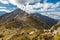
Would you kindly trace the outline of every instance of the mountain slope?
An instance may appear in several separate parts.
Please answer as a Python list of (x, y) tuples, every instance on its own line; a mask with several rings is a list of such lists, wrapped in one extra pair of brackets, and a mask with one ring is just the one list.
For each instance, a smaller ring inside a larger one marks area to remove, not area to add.
[[(45, 28), (47, 30), (47, 29), (50, 29), (51, 28), (49, 24), (47, 24), (47, 22), (45, 21), (40, 16), (26, 13), (26, 12), (20, 9), (17, 9), (14, 11), (10, 13), (5, 14), (3, 16), (0, 17), (0, 33), (2, 33), (0, 34), (1, 38), (4, 38), (2, 40), (22, 40), (22, 39), (24, 40), (23, 37), (25, 38), (26, 36), (32, 39), (32, 40), (40, 36), (40, 34), (44, 33)], [(22, 39), (20, 39), (21, 37)], [(16, 39), (15, 39), (16, 36)], [(18, 36), (18, 35), (20, 35)], [(20, 36), (22, 36), (20, 37)], [(2, 34), (2, 35), (1, 35)], [(2, 36), (3, 36), (3, 37)]]
[(53, 19), (49, 17), (42, 15), (38, 13), (37, 13), (32, 14), (40, 17), (40, 18), (48, 24), (50, 25), (50, 27), (54, 25), (59, 21), (54, 19)]
[(9, 23), (13, 24), (13, 23), (17, 22), (19, 25), (21, 21), (22, 24), (26, 23), (24, 24), (28, 24), (32, 26), (32, 25), (37, 27), (38, 29), (39, 27), (49, 29), (49, 25), (44, 22), (41, 18), (39, 18), (36, 16), (29, 14), (24, 11), (20, 10), (22, 9), (18, 9), (10, 13), (4, 15), (0, 17), (0, 21), (5, 25), (8, 23), (10, 25)]

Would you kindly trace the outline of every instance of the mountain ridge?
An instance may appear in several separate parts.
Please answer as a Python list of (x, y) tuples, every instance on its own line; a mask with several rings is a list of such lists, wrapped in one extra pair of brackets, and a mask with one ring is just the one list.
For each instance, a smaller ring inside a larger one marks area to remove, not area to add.
[(57, 23), (58, 21), (48, 17), (40, 14), (38, 13), (29, 14), (24, 11), (20, 9), (17, 9), (12, 12), (10, 13), (7, 13), (1, 16), (0, 18), (0, 22), (8, 21), (9, 20), (17, 17), (18, 19), (20, 17), (21, 20), (24, 16), (35, 16), (39, 18), (37, 19), (41, 19), (49, 25), (50, 27)]
[[(40, 14), (28, 14), (28, 13), (26, 13), (26, 12), (20, 9), (16, 9), (16, 10), (10, 13), (4, 14), (4, 15), (0, 17), (0, 32), (2, 33), (0, 35), (1, 36), (2, 40), (40, 40), (40, 39), (42, 40), (42, 39), (45, 39), (46, 40), (47, 39), (48, 40), (48, 39), (51, 39), (52, 40), (54, 38), (52, 37), (53, 36), (52, 33), (49, 31), (50, 29), (52, 27), (50, 26), (51, 24), (49, 22), (46, 22), (47, 21), (47, 19), (44, 18), (46, 18), (51, 19)], [(50, 21), (50, 22), (52, 22)], [(48, 35), (46, 36), (46, 35)], [(42, 36), (44, 36), (42, 37)], [(53, 20), (53, 19), (52, 19)], [(49, 21), (49, 20), (48, 20)], [(55, 24), (55, 23), (54, 23)], [(50, 25), (49, 24), (50, 24)], [(47, 31), (46, 30), (47, 30)], [(46, 32), (45, 32), (46, 31)]]

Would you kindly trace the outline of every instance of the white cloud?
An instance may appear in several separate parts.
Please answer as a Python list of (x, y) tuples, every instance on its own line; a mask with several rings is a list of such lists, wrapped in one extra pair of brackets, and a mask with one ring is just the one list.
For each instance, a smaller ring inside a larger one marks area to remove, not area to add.
[(0, 6), (0, 9), (5, 8), (7, 7)]
[[(29, 5), (29, 3), (35, 2), (39, 2), (41, 0), (10, 0), (9, 2), (14, 5), (15, 5), (19, 8), (27, 12), (32, 13), (30, 12), (34, 12), (36, 11), (32, 9), (36, 6), (33, 7), (33, 5)], [(27, 4), (26, 5), (26, 6), (23, 5)]]
[[(9, 0), (10, 3), (17, 6), (19, 8), (29, 13), (33, 12), (44, 11), (52, 11), (50, 10), (55, 11), (56, 9), (60, 4), (60, 2), (58, 2), (55, 4), (51, 3), (47, 3), (47, 0), (44, 0), (44, 3), (40, 3), (39, 1), (41, 0)], [(32, 2), (38, 2), (34, 5), (30, 5), (28, 4)], [(40, 8), (40, 10), (35, 10), (32, 8)], [(27, 6), (24, 6), (25, 5)]]
[(35, 8), (39, 8), (43, 7), (43, 4), (39, 2), (34, 5), (32, 6)]
[(42, 12), (41, 14), (49, 17), (52, 18), (56, 19), (60, 19), (60, 12)]
[[(60, 7), (60, 2), (58, 2), (55, 4), (51, 3), (47, 3), (47, 0), (44, 0), (44, 3), (40, 3), (39, 1), (41, 0), (0, 0), (1, 3), (5, 4), (9, 4), (10, 3), (17, 6), (19, 8), (29, 13), (41, 11), (55, 11), (56, 10), (59, 5)], [(36, 2), (35, 5), (29, 5), (29, 3), (33, 3), (31, 2)], [(35, 9), (40, 8), (40, 10), (34, 10), (34, 8), (37, 8)]]
[(58, 3), (52, 5), (51, 8), (58, 8), (56, 7), (60, 6), (60, 2), (56, 2)]
[(1, 3), (5, 4), (9, 4), (8, 0), (0, 0)]
[(41, 0), (9, 0), (9, 2), (16, 5), (19, 4), (25, 4), (33, 2), (39, 2)]
[(3, 11), (7, 13), (11, 12), (12, 10), (0, 9), (0, 11)]

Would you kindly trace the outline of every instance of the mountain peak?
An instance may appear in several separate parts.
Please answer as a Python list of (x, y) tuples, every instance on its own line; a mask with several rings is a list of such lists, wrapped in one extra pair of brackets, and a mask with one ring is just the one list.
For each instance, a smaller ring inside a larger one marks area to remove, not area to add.
[(27, 15), (29, 13), (27, 13), (21, 9), (20, 10), (19, 8), (15, 10), (11, 12), (11, 13), (19, 15)]
[(1, 16), (0, 19), (1, 20), (7, 21), (6, 20), (14, 18), (18, 16), (25, 16), (29, 14), (24, 11), (20, 9), (17, 9), (11, 12), (12, 13), (7, 13)]

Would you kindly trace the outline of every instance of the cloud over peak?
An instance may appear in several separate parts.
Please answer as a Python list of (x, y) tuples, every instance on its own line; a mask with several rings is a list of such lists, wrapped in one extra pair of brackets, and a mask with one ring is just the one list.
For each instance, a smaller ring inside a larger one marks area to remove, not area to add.
[(25, 4), (35, 2), (39, 2), (41, 0), (10, 0), (9, 2), (13, 3), (14, 5), (14, 3), (17, 4), (23, 4), (21, 5)]
[[(42, 11), (52, 11), (59, 10), (59, 8), (58, 8), (60, 5), (60, 1), (55, 3), (56, 4), (48, 2), (47, 1), (49, 0), (0, 0), (1, 3), (6, 4), (10, 4), (14, 5), (23, 10), (29, 13), (37, 12)], [(34, 5), (30, 5), (31, 2), (32, 4), (35, 3)]]
[(1, 3), (5, 4), (9, 4), (8, 0), (0, 0)]
[[(39, 2), (42, 1), (42, 0), (41, 0), (9, 0), (9, 4), (10, 3), (17, 6), (19, 8), (27, 12), (32, 13), (30, 12), (42, 11), (52, 11), (50, 10), (55, 11), (58, 6), (60, 6), (60, 2), (55, 3), (57, 4), (46, 2), (49, 0), (44, 0), (43, 1), (43, 3)], [(36, 3), (33, 5), (29, 5), (29, 3)], [(35, 10), (35, 9), (39, 9), (40, 10)]]

